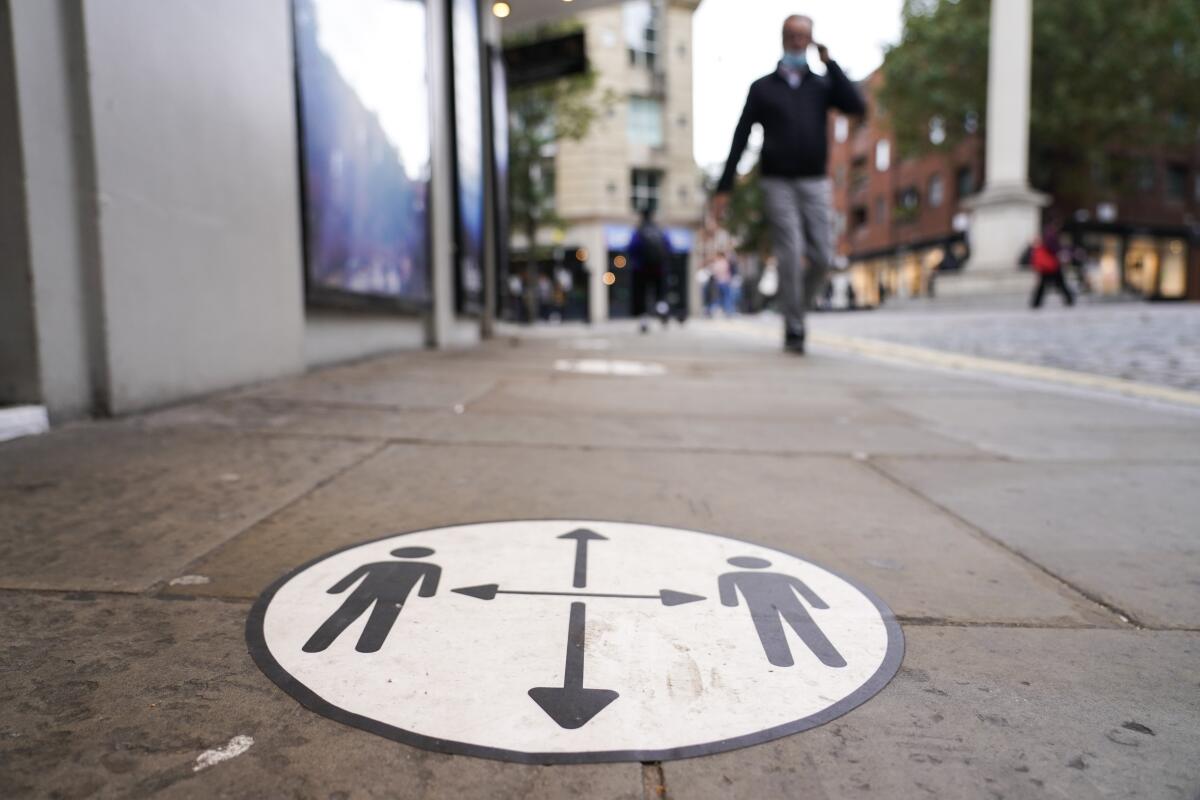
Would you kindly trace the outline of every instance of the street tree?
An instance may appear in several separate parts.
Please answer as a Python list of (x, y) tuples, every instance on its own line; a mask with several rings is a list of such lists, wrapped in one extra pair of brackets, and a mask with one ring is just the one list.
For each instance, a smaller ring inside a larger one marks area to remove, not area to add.
[[(1200, 127), (1200, 4), (1195, 0), (1148, 0), (1132, 5), (1126, 0), (1033, 0), (1030, 180), (1037, 188), (1071, 196), (1090, 187), (1116, 194), (1137, 176), (1138, 156), (1165, 149), (1196, 149)], [(1004, 0), (905, 0), (901, 42), (886, 53), (880, 103), (892, 126), (901, 154), (910, 155), (951, 147), (974, 132), (985, 133), (990, 3)]]

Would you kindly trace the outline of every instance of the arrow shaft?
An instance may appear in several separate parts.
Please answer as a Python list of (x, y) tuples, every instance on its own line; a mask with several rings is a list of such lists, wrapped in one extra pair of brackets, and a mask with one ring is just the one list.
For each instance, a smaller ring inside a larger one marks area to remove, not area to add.
[(660, 594), (647, 595), (633, 594), (576, 592), (532, 591), (508, 590), (497, 590), (497, 594), (548, 596), (587, 597), (634, 599), (652, 599), (657, 600), (661, 599)]
[(572, 602), (570, 612), (567, 647), (564, 674), (564, 688), (582, 688), (584, 668), (586, 620), (586, 605), (582, 602)]
[(588, 539), (581, 538), (576, 541), (576, 546), (574, 566), (573, 586), (576, 588), (582, 588), (586, 586), (587, 576), (587, 557)]

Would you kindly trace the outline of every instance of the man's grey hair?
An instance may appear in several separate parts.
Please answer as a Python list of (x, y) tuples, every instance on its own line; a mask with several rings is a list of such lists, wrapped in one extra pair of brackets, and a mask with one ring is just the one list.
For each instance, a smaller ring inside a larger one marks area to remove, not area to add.
[(804, 22), (808, 24), (810, 31), (815, 27), (813, 18), (807, 15), (799, 14), (794, 14), (787, 17), (784, 21), (783, 25), (785, 26), (790, 22), (794, 20)]

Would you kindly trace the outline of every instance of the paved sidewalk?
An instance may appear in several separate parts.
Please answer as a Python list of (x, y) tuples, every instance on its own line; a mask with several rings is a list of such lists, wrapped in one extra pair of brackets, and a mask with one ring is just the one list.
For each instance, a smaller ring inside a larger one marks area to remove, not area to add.
[[(0, 797), (633, 798), (1200, 797), (1200, 414), (1157, 406), (875, 362), (816, 347), (804, 360), (782, 354), (771, 340), (702, 324), (641, 337), (619, 329), (542, 331), (463, 352), (402, 354), (261, 385), (139, 417), (73, 426), (0, 445), (0, 593), (6, 638), (0, 658)], [(308, 712), (258, 671), (247, 653), (243, 629), (252, 600), (282, 573), (334, 549), (394, 532), (472, 521), (527, 518), (617, 519), (718, 532), (795, 553), (869, 586), (897, 612), (907, 641), (904, 665), (892, 683), (866, 704), (819, 728), (751, 748), (681, 761), (544, 767), (437, 754), (393, 742)]]

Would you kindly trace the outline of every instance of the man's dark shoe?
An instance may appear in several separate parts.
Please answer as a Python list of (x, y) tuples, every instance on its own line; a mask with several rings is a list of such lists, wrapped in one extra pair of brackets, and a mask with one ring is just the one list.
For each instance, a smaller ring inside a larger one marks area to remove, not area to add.
[(805, 336), (804, 332), (796, 333), (788, 330), (785, 334), (784, 350), (802, 356), (805, 352)]

